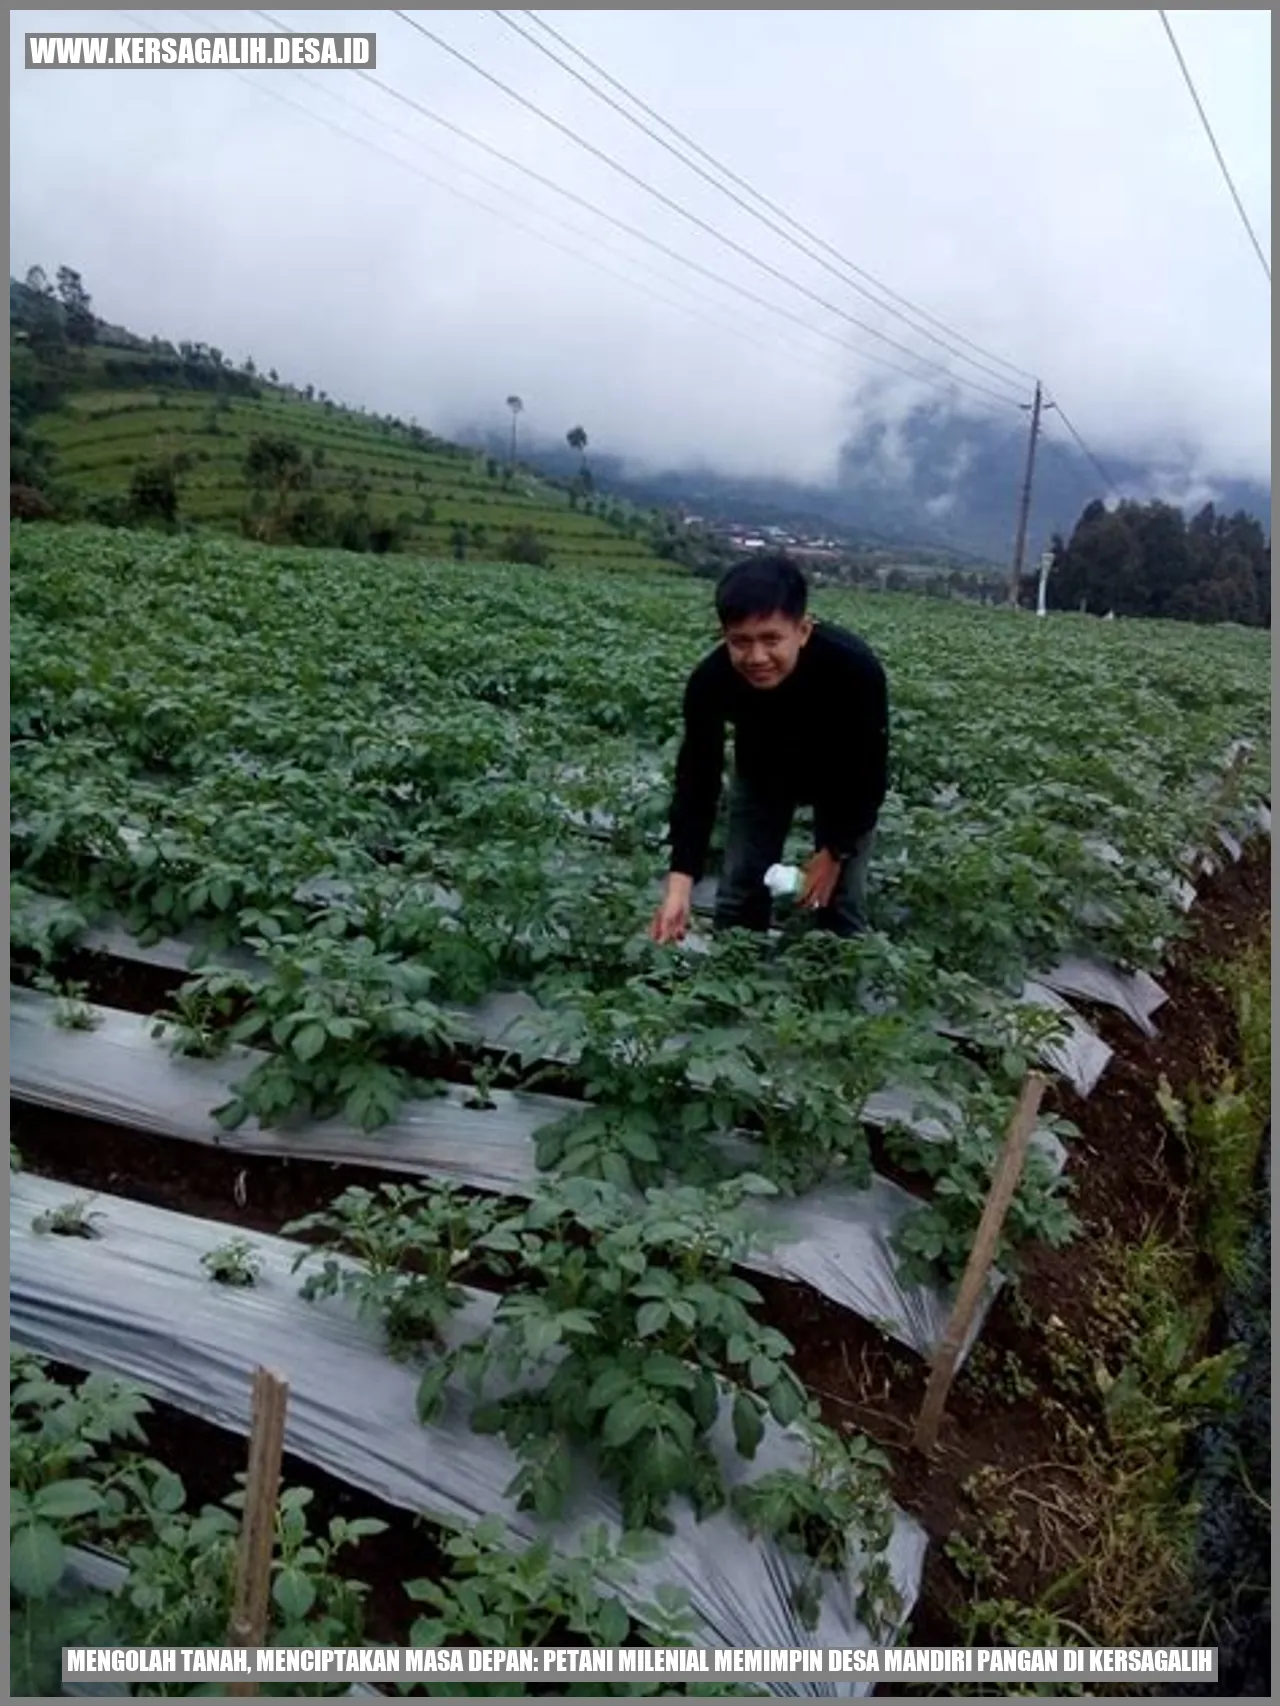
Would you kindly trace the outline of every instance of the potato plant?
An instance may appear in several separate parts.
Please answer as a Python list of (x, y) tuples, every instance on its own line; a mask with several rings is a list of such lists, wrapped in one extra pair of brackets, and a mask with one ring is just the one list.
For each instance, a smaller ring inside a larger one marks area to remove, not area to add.
[[(749, 1178), (711, 1192), (686, 1187), (648, 1193), (642, 1205), (595, 1181), (565, 1180), (479, 1239), (480, 1248), (517, 1263), (522, 1285), (503, 1294), (485, 1339), (461, 1346), (423, 1377), (419, 1407), (425, 1420), (437, 1413), (447, 1380), (459, 1376), (477, 1396), (473, 1427), (502, 1433), (524, 1462), (510, 1490), (525, 1505), (550, 1520), (561, 1514), (571, 1483), (571, 1447), (586, 1449), (618, 1493), (628, 1528), (665, 1527), (671, 1498), (685, 1496), (702, 1516), (720, 1507), (726, 1498), (712, 1436), (722, 1409), (729, 1412), (736, 1451), (751, 1460), (761, 1441), (767, 1414), (784, 1427), (805, 1412), (806, 1396), (787, 1365), (788, 1341), (756, 1318), (760, 1294), (732, 1269), (755, 1235), (743, 1199), (769, 1187)], [(494, 1400), (487, 1389), (497, 1375), (510, 1389)]]

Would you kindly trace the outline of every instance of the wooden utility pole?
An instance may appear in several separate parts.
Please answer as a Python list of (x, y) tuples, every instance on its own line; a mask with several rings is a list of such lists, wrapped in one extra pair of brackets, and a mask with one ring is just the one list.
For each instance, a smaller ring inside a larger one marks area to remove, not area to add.
[(1020, 583), (1024, 564), (1034, 469), (1042, 406), (1042, 387), (1037, 379), (1031, 411), (1031, 420), (1026, 463), (1019, 505), (1008, 602), (1014, 607), (1018, 605)]
[(1045, 1076), (1034, 1071), (1027, 1076), (1009, 1126), (953, 1309), (933, 1359), (931, 1373), (913, 1437), (914, 1450), (928, 1454), (935, 1444), (958, 1360), (993, 1263), (997, 1240), (1020, 1179), (1042, 1099), (1049, 1082)]
[[(284, 1381), (260, 1367), (254, 1373), (249, 1461), (236, 1573), (234, 1604), (227, 1644), (233, 1647), (258, 1647), (265, 1643), (270, 1604), (271, 1567), (275, 1541), (275, 1520), (281, 1469), (288, 1387)], [(253, 1697), (259, 1692), (256, 1679), (231, 1680), (227, 1692), (234, 1697)]]

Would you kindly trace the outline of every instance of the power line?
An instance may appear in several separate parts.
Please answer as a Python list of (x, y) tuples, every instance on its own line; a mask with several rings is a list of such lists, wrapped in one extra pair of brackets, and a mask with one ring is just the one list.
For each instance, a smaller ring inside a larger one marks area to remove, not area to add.
[[(561, 242), (536, 228), (404, 159), (370, 138), (363, 136), (255, 79), (237, 73), (241, 81), (342, 136), (382, 155), (413, 174), (464, 202), (619, 281), (663, 304), (695, 318), (719, 331), (726, 331), (758, 347), (761, 329), (753, 322), (744, 320), (745, 331), (732, 321), (724, 319), (724, 306), (713, 298), (694, 292), (719, 314), (715, 318), (684, 302), (663, 295), (637, 280), (604, 264), (593, 255)], [(372, 122), (444, 159), (449, 158), (414, 138), (302, 73), (296, 73), (302, 81), (322, 90)], [(808, 359), (808, 365), (830, 379), (831, 369), (817, 351), (786, 338), (787, 346)], [(538, 209), (539, 213), (593, 245), (599, 240), (546, 210)], [(515, 193), (458, 162), (448, 162), (502, 194)], [(144, 30), (152, 27), (133, 14), (122, 12), (121, 16)], [(185, 14), (207, 28), (210, 21), (188, 10)], [(653, 272), (644, 263), (627, 256), (627, 264)], [(820, 359), (825, 363), (820, 370), (817, 364)], [(655, 273), (664, 283), (672, 283)], [(773, 328), (767, 330), (777, 336)]]
[[(696, 263), (554, 182), (425, 108), (419, 103), (369, 74), (362, 72), (363, 77), (383, 92), (481, 149), (632, 236), (695, 271), (732, 290), (761, 307), (788, 320), (810, 335), (823, 338), (843, 351), (851, 351), (912, 379), (920, 379), (921, 375), (913, 374), (873, 352), (862, 350), (819, 327), (811, 325), (778, 304), (773, 303)], [(716, 310), (718, 318), (712, 319), (687, 303), (668, 298), (636, 280), (605, 266), (595, 256), (576, 250), (541, 231), (413, 164), (375, 142), (274, 91), (267, 91), (284, 104), (343, 136), (383, 155), (402, 167), (457, 198), (522, 231), (541, 242), (593, 267), (662, 303), (710, 324), (717, 330), (728, 330), (733, 335), (758, 341), (759, 329), (751, 320), (741, 322), (751, 330), (745, 333), (723, 318), (726, 305), (698, 292), (693, 293)], [(500, 194), (508, 195), (514, 192), (424, 143), (391, 125), (387, 120), (336, 94), (328, 87), (297, 73), (303, 81), (324, 89), (326, 94), (350, 107), (362, 117), (446, 161)], [(1062, 418), (1081, 450), (1101, 476), (1108, 487), (1114, 490), (1114, 484), (1064, 413)], [(599, 242), (597, 238), (540, 207), (538, 213), (591, 244)], [(800, 355), (805, 356), (817, 372), (816, 350), (788, 338), (785, 343)], [(269, 13), (255, 8), (255, 13), (277, 30), (284, 31), (286, 27)], [(653, 273), (662, 282), (687, 291), (690, 287)], [(150, 28), (132, 14), (120, 13), (140, 27)], [(205, 26), (209, 21), (193, 11), (186, 14)], [(615, 250), (630, 265), (644, 264)], [(263, 87), (259, 80), (241, 78), (252, 87)], [(768, 329), (776, 339), (781, 335), (775, 327)], [(829, 368), (824, 366), (821, 371), (829, 377)]]
[(1118, 498), (1121, 496), (1119, 486), (1092, 451), (1067, 415), (1055, 397), (1053, 401), (1054, 409), (1081, 452), (1097, 473), (1110, 493)]
[[(1000, 382), (1008, 384), (1008, 377), (981, 359), (968, 355), (954, 344), (926, 327), (918, 325), (903, 312), (882, 300), (865, 286), (849, 276), (850, 272), (862, 273), (862, 269), (856, 268), (842, 259), (838, 267), (787, 231), (775, 220), (762, 213), (742, 196), (718, 181), (702, 166), (660, 135), (652, 127), (630, 113), (615, 99), (538, 40), (506, 13), (495, 10), (492, 15), (578, 82), (600, 100), (753, 218), (847, 286), (856, 291), (872, 304), (900, 320), (915, 332)], [(713, 162), (722, 174), (733, 177), (729, 170), (717, 162)], [(749, 186), (744, 186), (758, 200), (765, 200)], [(787, 214), (780, 214), (789, 224), (797, 225)], [(534, 21), (541, 24), (535, 13), (525, 13)], [(653, 114), (665, 126), (666, 121)], [(597, 75), (608, 76), (597, 69)], [(825, 248), (820, 239), (813, 239)], [(637, 99), (624, 90), (633, 101)]]
[(604, 80), (730, 180), (856, 275), (864, 279), (891, 300), (1017, 376), (1033, 382), (1035, 375), (984, 347), (892, 289), (875, 276), (849, 259), (726, 166), (606, 71), (535, 12), (526, 11), (525, 15)]
[[(768, 344), (829, 380), (833, 377), (830, 361), (813, 344), (805, 343), (781, 330), (740, 315), (735, 319), (729, 305), (684, 281), (672, 280), (633, 255), (604, 243), (597, 234), (588, 232), (544, 208), (535, 208), (539, 215), (595, 248), (604, 247), (632, 268), (640, 268), (665, 285), (688, 294), (714, 312), (713, 316), (684, 301), (663, 295), (630, 276), (604, 265), (594, 254), (578, 250), (406, 160), (363, 135), (359, 135), (309, 107), (276, 93), (282, 103), (345, 137), (375, 151), (468, 204), (658, 301), (719, 330), (752, 343), (755, 348)], [(331, 86), (297, 71), (294, 75), (374, 125), (435, 156), (502, 196), (514, 196), (517, 192), (444, 153), (335, 91)], [(207, 28), (210, 20), (188, 9), (184, 14)], [(817, 336), (828, 335), (798, 319), (795, 323)], [(131, 14), (121, 13), (141, 27), (150, 27)], [(847, 351), (854, 347), (833, 338), (838, 347)], [(868, 359), (882, 360), (868, 352)]]
[[(869, 280), (879, 289), (915, 313), (948, 331), (952, 336), (1014, 372), (1032, 378), (1029, 373), (980, 346), (891, 290), (872, 275), (866, 272), (793, 218), (670, 122), (599, 65), (535, 12), (525, 11), (524, 15), (558, 42), (603, 80), (724, 175), (828, 253), (836, 257), (843, 266)], [(740, 197), (719, 184), (704, 170), (673, 147), (647, 125), (643, 124), (603, 91), (595, 86), (572, 67), (537, 41), (503, 12), (495, 11), (495, 16), (587, 88), (600, 99), (675, 156), (737, 204), (758, 218), (772, 230), (793, 242), (773, 221), (765, 220)], [(1056, 401), (1047, 401), (1047, 407), (1060, 413), (1078, 449), (1103, 481), (1105, 487), (1118, 496), (1118, 487)], [(801, 252), (825, 265), (820, 259), (802, 245), (796, 244)], [(862, 293), (878, 306), (885, 307), (863, 289)], [(943, 347), (958, 355), (951, 345), (943, 343)], [(835, 269), (828, 265), (827, 270), (834, 273)], [(900, 313), (899, 318), (910, 324)], [(933, 336), (925, 330), (924, 336)], [(915, 326), (912, 330), (924, 330)], [(982, 371), (991, 372), (989, 367)], [(943, 341), (934, 337), (935, 342)]]
[[(781, 317), (811, 335), (822, 338), (847, 354), (851, 352), (918, 383), (925, 381), (925, 376), (808, 322), (780, 304), (769, 301), (734, 280), (714, 271), (574, 192), (524, 162), (483, 140), (368, 72), (359, 69), (356, 75), (423, 117), (640, 242), (772, 314)], [(1012, 401), (972, 382), (948, 373), (952, 385), (962, 385), (992, 397), (1005, 407)], [(254, 13), (275, 29), (288, 34), (284, 24), (262, 9), (253, 9)]]
[(410, 27), (471, 70), (589, 154), (746, 261), (826, 310), (913, 360), (944, 374), (951, 382), (981, 392), (1004, 404), (1012, 404), (1014, 399), (957, 374), (852, 315), (793, 278), (670, 197), (506, 83), (399, 8), (394, 14)]
[(1270, 267), (1238, 193), (1166, 13), (1160, 9), (1159, 16), (1234, 204), (1269, 284), (1271, 280)]

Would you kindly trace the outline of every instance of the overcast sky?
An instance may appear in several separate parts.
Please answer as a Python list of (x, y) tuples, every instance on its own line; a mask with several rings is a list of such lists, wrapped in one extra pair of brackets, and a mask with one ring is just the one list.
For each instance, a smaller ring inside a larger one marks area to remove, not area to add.
[[(918, 364), (849, 324), (842, 312), (996, 391), (1030, 392), (1029, 380), (966, 366), (784, 242), (612, 111), (488, 11), (412, 13), (415, 18), (784, 277), (772, 276), (624, 179), (388, 12), (276, 12), (294, 29), (375, 29), (378, 79), (795, 319), (780, 318), (524, 178), (348, 71), (24, 71), (23, 32), (33, 29), (267, 30), (253, 12), (11, 12), (11, 269), (78, 267), (102, 316), (144, 333), (203, 340), (356, 404), (415, 417), (437, 430), (505, 422), (508, 393), (524, 397), (526, 427), (557, 436), (581, 422), (595, 447), (669, 465), (698, 457), (726, 469), (823, 479), (861, 410), (896, 410), (949, 384), (932, 368), (908, 380), (874, 363), (870, 350), (919, 373)], [(718, 10), (539, 13), (658, 113), (860, 268), (999, 358), (1043, 377), (1095, 451), (1186, 459), (1198, 472), (1270, 480), (1270, 297), (1155, 12), (799, 12)], [(1270, 13), (1254, 12), (1173, 12), (1173, 25), (1263, 249), (1270, 258)], [(442, 180), (556, 240), (557, 249), (421, 176)], [(508, 13), (562, 57), (566, 50), (518, 13)], [(964, 390), (965, 408), (1002, 407)]]

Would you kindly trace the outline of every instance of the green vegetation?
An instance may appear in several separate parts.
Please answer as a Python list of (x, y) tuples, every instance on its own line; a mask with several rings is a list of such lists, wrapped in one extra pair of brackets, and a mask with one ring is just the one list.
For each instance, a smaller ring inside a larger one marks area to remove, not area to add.
[[(714, 637), (708, 589), (661, 566), (713, 569), (717, 553), (669, 519), (599, 494), (581, 425), (566, 433), (577, 474), (551, 483), (519, 466), (520, 397), (513, 396), (506, 460), (446, 445), (415, 423), (366, 415), (198, 344), (169, 345), (102, 326), (78, 273), (12, 287), (11, 951), (20, 975), (53, 996), (66, 1049), (102, 1018), (65, 964), (87, 923), (113, 913), (144, 941), (182, 932), (255, 951), (256, 972), (194, 971), (152, 1024), (174, 1053), (208, 1061), (245, 1042), (261, 1052), (215, 1115), (226, 1127), (342, 1117), (373, 1134), (455, 1076), (483, 1110), (496, 1083), (576, 1091), (580, 1105), (536, 1131), (539, 1190), (529, 1204), (432, 1185), (353, 1189), (287, 1231), (311, 1234), (303, 1296), (350, 1300), (415, 1370), (422, 1423), (437, 1417), (447, 1382), (471, 1399), (471, 1426), (505, 1437), (518, 1466), (507, 1493), (549, 1522), (564, 1514), (573, 1461), (584, 1456), (619, 1500), (626, 1534), (575, 1556), (511, 1547), (495, 1522), (444, 1537), (441, 1574), (411, 1582), (415, 1641), (684, 1640), (692, 1627), (678, 1594), (629, 1611), (618, 1588), (683, 1500), (801, 1559), (795, 1609), (815, 1628), (825, 1585), (858, 1549), (864, 1621), (881, 1636), (901, 1610), (885, 1562), (892, 1521), (887, 1460), (865, 1436), (824, 1427), (740, 1262), (760, 1245), (754, 1198), (873, 1181), (867, 1098), (901, 1084), (940, 1122), (940, 1142), (891, 1129), (884, 1148), (921, 1199), (896, 1239), (903, 1281), (953, 1281), (965, 1262), (1015, 1095), (1058, 1021), (1017, 999), (1026, 977), (1076, 952), (1155, 969), (1186, 924), (1170, 891), (1217, 822), (1230, 743), (1252, 743), (1235, 787), (1245, 806), (1269, 796), (1269, 635), (1017, 615), (821, 589), (816, 610), (862, 631), (886, 660), (892, 685), (894, 778), (879, 828), (868, 938), (838, 943), (791, 917), (770, 942), (730, 934), (688, 954), (647, 942), (686, 672)], [(977, 1348), (962, 1380), (1049, 1420), (1053, 1461), (976, 1475), (949, 1555), (971, 1590), (956, 1622), (971, 1640), (1128, 1642), (1182, 1629), (1196, 1519), (1180, 1473), (1193, 1430), (1228, 1407), (1237, 1358), (1208, 1350), (1204, 1258), (1225, 1282), (1243, 1274), (1269, 1092), (1269, 947), (1217, 974), (1238, 1015), (1240, 1049), (1157, 1099), (1188, 1180), (1173, 1223), (1096, 1248), (1087, 1344), (1054, 1317), (1026, 1326), (1037, 1366)], [(11, 1360), (14, 1680), (37, 1692), (66, 1640), (221, 1641), (230, 1607), (236, 1499), (191, 1516), (179, 1478), (138, 1452), (144, 1401), (98, 1376), (70, 1391), (21, 1356)], [(1073, 608), (1269, 624), (1269, 547), (1248, 520), (1127, 505), (1113, 516), (1093, 505), (1056, 555), (1049, 596)], [(368, 1521), (313, 1527), (305, 1488), (280, 1501), (271, 1640), (362, 1642), (366, 1588), (345, 1575), (346, 1553), (382, 1527)], [(1078, 1236), (1068, 1185), (1036, 1154), (1027, 1165), (997, 1256), (1015, 1278), (1021, 1252)], [(484, 1052), (464, 1034), (456, 1009), (513, 988), (542, 1003), (518, 1050)], [(769, 1425), (792, 1428), (805, 1465), (727, 1479), (711, 1435), (722, 1413), (737, 1456), (752, 1464)], [(104, 1546), (129, 1572), (117, 1594), (64, 1594), (67, 1548)], [(234, 1236), (200, 1258), (212, 1285), (253, 1287), (262, 1258)], [(99, 1235), (88, 1197), (41, 1216), (36, 1230), (66, 1239)], [(490, 1332), (461, 1335), (467, 1282), (499, 1292)], [(1036, 1554), (1069, 1562), (1031, 1598), (1018, 1577)]]
[[(144, 1421), (153, 1408), (137, 1387), (94, 1373), (71, 1386), (52, 1379), (42, 1359), (11, 1349), (11, 1688), (18, 1698), (58, 1694), (62, 1645), (223, 1645), (232, 1615), (242, 1489), (193, 1513), (180, 1476), (148, 1453)], [(583, 1534), (577, 1554), (558, 1553), (546, 1544), (514, 1548), (498, 1519), (441, 1535), (439, 1574), (403, 1584), (410, 1599), (428, 1608), (407, 1630), (408, 1644), (436, 1646), (477, 1641), (507, 1647), (585, 1639), (592, 1644), (687, 1644), (690, 1621), (685, 1595), (667, 1585), (629, 1611), (618, 1593), (633, 1579), (635, 1564), (653, 1555), (652, 1542), (641, 1535), (611, 1542), (603, 1530)], [(277, 1506), (267, 1645), (374, 1647), (365, 1629), (369, 1586), (351, 1574), (350, 1556), (386, 1531), (386, 1523), (367, 1516), (316, 1521), (312, 1489), (286, 1485)], [(111, 1591), (75, 1584), (68, 1573), (70, 1548), (104, 1551), (122, 1566), (123, 1581)], [(265, 1685), (264, 1694), (333, 1696), (345, 1693), (344, 1683)], [(208, 1687), (142, 1683), (135, 1693), (208, 1693)], [(635, 1685), (591, 1682), (591, 1693), (633, 1693)], [(446, 1692), (487, 1693), (490, 1688), (449, 1680)], [(522, 1685), (503, 1683), (501, 1693), (526, 1692)]]
[[(111, 912), (147, 939), (183, 932), (256, 950), (256, 972), (196, 971), (155, 1022), (177, 1050), (206, 1058), (241, 1040), (261, 1049), (220, 1118), (345, 1117), (376, 1133), (412, 1098), (476, 1067), (453, 1010), (507, 988), (539, 999), (542, 1031), (510, 1052), (508, 1077), (533, 1085), (555, 1057), (587, 1104), (535, 1134), (545, 1180), (532, 1204), (499, 1203), (436, 1187), (342, 1198), (311, 1229), (324, 1235), (309, 1291), (342, 1290), (384, 1327), (389, 1351), (417, 1360), (424, 1419), (452, 1374), (471, 1392), (473, 1426), (503, 1433), (519, 1462), (512, 1493), (549, 1516), (562, 1506), (570, 1449), (585, 1452), (618, 1495), (632, 1529), (660, 1527), (676, 1499), (728, 1510), (746, 1534), (766, 1533), (807, 1560), (794, 1601), (805, 1619), (851, 1534), (865, 1554), (865, 1616), (889, 1622), (887, 1466), (865, 1439), (825, 1431), (735, 1264), (746, 1246), (744, 1179), (781, 1193), (871, 1180), (871, 1150), (861, 1116), (872, 1091), (901, 1083), (942, 1123), (939, 1143), (894, 1131), (890, 1152), (923, 1186), (898, 1250), (904, 1277), (953, 1278), (971, 1241), (1000, 1132), (1054, 1018), (1017, 1000), (1026, 976), (1075, 951), (1156, 968), (1186, 923), (1170, 890), (1189, 848), (1210, 842), (1232, 740), (1253, 742), (1234, 789), (1247, 807), (1269, 788), (1269, 636), (1258, 632), (1094, 623), (822, 591), (817, 610), (864, 632), (887, 662), (894, 693), (894, 774), (876, 848), (871, 935), (845, 944), (789, 919), (773, 941), (729, 933), (691, 953), (658, 949), (647, 939), (685, 675), (714, 635), (707, 588), (685, 578), (408, 560), (101, 528), (22, 523), (12, 526), (12, 948), (21, 972), (55, 978), (84, 924)], [(1064, 1596), (1099, 1640), (1179, 1591), (1168, 1557), (1185, 1519), (1166, 1494), (1187, 1431), (1221, 1402), (1231, 1360), (1202, 1357), (1186, 1252), (1148, 1245), (1104, 1251), (1099, 1337), (1086, 1348), (1042, 1328), (1067, 1489), (1037, 1489), (1088, 1543)], [(1011, 1490), (981, 1486), (971, 1543), (994, 1572), (973, 1584), (995, 1627), (1021, 1615), (1003, 1577), (1025, 1545)], [(767, 1416), (807, 1441), (813, 1472), (746, 1477), (730, 1496), (708, 1442), (715, 1401), (725, 1403), (737, 1452), (751, 1461)], [(1001, 1260), (1074, 1234), (1066, 1185), (1033, 1164), (1010, 1213)], [(457, 1339), (462, 1283), (484, 1275), (501, 1290), (493, 1332), (479, 1345)], [(1238, 1158), (1214, 1139), (1196, 1187), (1220, 1193)], [(492, 1055), (471, 1076), (482, 1103), (500, 1067)], [(1258, 1055), (1257, 991), (1250, 991), (1248, 1029)], [(58, 902), (37, 923), (32, 898)]]
[(486, 458), (358, 414), (279, 395), (211, 400), (199, 394), (85, 392), (74, 394), (59, 414), (39, 417), (39, 430), (51, 449), (60, 487), (73, 491), (86, 514), (115, 522), (177, 519), (299, 543), (327, 543), (327, 530), (347, 528), (346, 537), (332, 541), (360, 550), (362, 521), (368, 549), (398, 547), (431, 555), (493, 560), (510, 537), (541, 542), (553, 562), (605, 567), (653, 566), (650, 517), (629, 509), (622, 527), (570, 503), (568, 494), (524, 471), (499, 469)]
[[(697, 956), (663, 952), (646, 941), (684, 673), (711, 637), (705, 590), (687, 581), (435, 565), (28, 524), (13, 529), (14, 946), (46, 965), (88, 915), (115, 910), (143, 938), (192, 929), (257, 950), (261, 973), (194, 975), (159, 1021), (180, 1051), (211, 1056), (233, 1039), (267, 1047), (220, 1115), (228, 1124), (339, 1112), (370, 1131), (392, 1119), (406, 1097), (434, 1093), (439, 1060), (460, 1044), (448, 1007), (516, 986), (544, 1000), (544, 1033), (522, 1053), (525, 1073), (567, 1047), (592, 1106), (538, 1134), (540, 1165), (626, 1187), (723, 1176), (727, 1132), (749, 1135), (752, 1169), (791, 1191), (836, 1175), (865, 1186), (871, 1161), (859, 1114), (870, 1093), (893, 1081), (949, 1108), (950, 1144), (895, 1134), (895, 1157), (932, 1186), (900, 1253), (912, 1273), (955, 1274), (976, 1221), (995, 1146), (1035, 1048), (1057, 1021), (1015, 1002), (1025, 976), (1078, 949), (1154, 967), (1182, 922), (1168, 889), (1186, 846), (1206, 843), (1219, 808), (1213, 774), (1235, 735), (1258, 743), (1239, 784), (1246, 802), (1267, 786), (1265, 636), (1025, 621), (948, 607), (822, 593), (818, 608), (863, 629), (886, 658), (894, 685), (895, 786), (882, 816), (870, 938), (843, 945), (790, 921), (776, 953), (728, 936)], [(1026, 1240), (1062, 1241), (1073, 1229), (1060, 1182), (1031, 1167), (1008, 1225), (1007, 1258)], [(21, 900), (32, 889), (73, 904), (33, 932)], [(937, 1029), (941, 1020), (968, 1033), (968, 1049)]]
[[(1176, 1097), (1165, 1079), (1154, 1096), (1183, 1155), (1161, 1171), (1169, 1178), (1185, 1172), (1187, 1183), (1138, 1239), (1110, 1235), (1093, 1245), (1087, 1277), (1087, 1332), (1072, 1331), (1058, 1316), (1020, 1322), (1032, 1336), (1028, 1359), (978, 1345), (960, 1384), (982, 1395), (986, 1409), (1032, 1403), (1052, 1426), (1053, 1444), (1033, 1481), (1023, 1471), (981, 1470), (966, 1487), (967, 1503), (946, 1551), (968, 1594), (954, 1618), (970, 1642), (1125, 1645), (1211, 1640), (1211, 1624), (1239, 1594), (1261, 1594), (1235, 1547), (1244, 1525), (1227, 1519), (1226, 1503), (1236, 1491), (1257, 1502), (1230, 1426), (1250, 1385), (1266, 1379), (1266, 1353), (1242, 1387), (1244, 1345), (1219, 1349), (1214, 1325), (1225, 1282), (1235, 1287), (1248, 1276), (1249, 1245), (1268, 1210), (1258, 1179), (1259, 1146), (1269, 1115), (1269, 930), (1265, 939), (1226, 965), (1200, 966), (1203, 987), (1232, 993), (1238, 1040), (1228, 1059), (1210, 1058), (1206, 1084), (1191, 1080)], [(1217, 1482), (1201, 1488), (1192, 1449), (1207, 1424), (1215, 1424), (1206, 1456)], [(1216, 1605), (1201, 1592), (1202, 1549), (1223, 1578)], [(1035, 1597), (1026, 1588), (1030, 1561), (1040, 1558)], [(1057, 1577), (1044, 1575), (1044, 1558), (1057, 1560)], [(1206, 1264), (1216, 1271), (1219, 1283), (1205, 1285)]]
[(1047, 599), (1057, 609), (1088, 609), (1091, 613), (1270, 626), (1271, 602), (1270, 544), (1260, 523), (1241, 511), (1229, 517), (1207, 504), (1187, 523), (1180, 508), (1157, 500), (1145, 505), (1125, 500), (1110, 512), (1100, 500), (1085, 507), (1068, 543), (1055, 536)]
[(1215, 981), (1231, 999), (1238, 1033), (1238, 1059), (1234, 1065), (1213, 1054), (1203, 1064), (1204, 1081), (1192, 1083), (1181, 1097), (1174, 1094), (1166, 1077), (1160, 1080), (1156, 1096), (1165, 1124), (1184, 1149), (1191, 1183), (1188, 1201), (1198, 1247), (1227, 1282), (1239, 1282), (1250, 1231), (1260, 1208), (1258, 1167), (1264, 1131), (1270, 1116), (1270, 929), (1264, 940), (1239, 959), (1215, 969)]
[(175, 346), (101, 325), (78, 273), (62, 268), (56, 290), (36, 268), (24, 284), (11, 283), (11, 515), (21, 519), (85, 519), (118, 526), (195, 526), (243, 533), (264, 542), (329, 545), (360, 552), (414, 551), (457, 560), (506, 560), (538, 567), (652, 568), (660, 555), (694, 561), (677, 530), (659, 513), (594, 495), (585, 461), (586, 433), (579, 426), (568, 437), (584, 458), (576, 478), (552, 483), (519, 466), (513, 453), (507, 464), (439, 439), (415, 423), (341, 406), (322, 392), (285, 385), (249, 360), (236, 369), (220, 350), (196, 342)]
[[(671, 1501), (684, 1496), (701, 1517), (730, 1504), (752, 1533), (768, 1533), (808, 1561), (794, 1603), (807, 1627), (817, 1626), (823, 1573), (838, 1570), (850, 1535), (856, 1533), (868, 1559), (860, 1614), (877, 1629), (889, 1629), (901, 1608), (883, 1559), (893, 1529), (884, 1457), (860, 1437), (848, 1441), (824, 1426), (786, 1362), (794, 1347), (756, 1318), (761, 1296), (732, 1269), (759, 1236), (742, 1201), (771, 1187), (744, 1176), (709, 1193), (689, 1187), (649, 1192), (642, 1204), (602, 1183), (570, 1178), (548, 1187), (529, 1205), (490, 1203), (441, 1187), (350, 1189), (327, 1210), (286, 1230), (324, 1234), (329, 1253), (304, 1250), (296, 1265), (321, 1261), (303, 1289), (310, 1298), (341, 1292), (382, 1323), (392, 1355), (423, 1358), (418, 1414), (427, 1423), (438, 1417), (447, 1383), (460, 1377), (475, 1396), (472, 1427), (504, 1435), (522, 1464), (505, 1493), (549, 1522), (562, 1518), (573, 1483), (572, 1451), (585, 1452), (620, 1497), (627, 1532), (669, 1532)], [(734, 1444), (742, 1458), (754, 1460), (769, 1415), (782, 1427), (797, 1425), (810, 1450), (811, 1472), (773, 1471), (727, 1489), (709, 1439), (722, 1407), (731, 1415)], [(484, 1336), (448, 1345), (450, 1317), (465, 1299), (456, 1277), (464, 1263), (475, 1276), (508, 1283)], [(488, 1381), (501, 1381), (503, 1398), (486, 1396)], [(358, 1269), (339, 1262), (339, 1252), (359, 1257)]]

